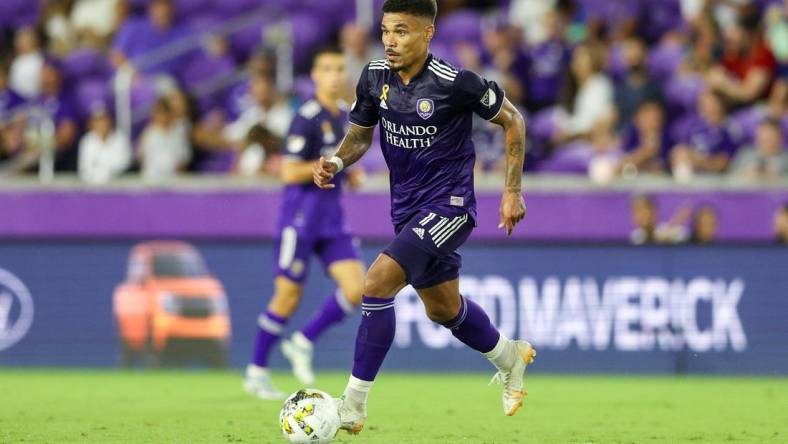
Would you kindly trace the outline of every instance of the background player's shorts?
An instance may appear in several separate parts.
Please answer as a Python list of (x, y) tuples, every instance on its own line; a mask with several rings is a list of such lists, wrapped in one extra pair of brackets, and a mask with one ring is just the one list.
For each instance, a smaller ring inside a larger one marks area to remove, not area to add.
[(406, 272), (407, 282), (417, 289), (428, 288), (458, 278), (461, 265), (461, 257), (456, 251), (468, 238), (474, 227), (474, 221), (464, 209), (458, 208), (423, 209), (406, 222), (395, 228), (396, 236), (383, 252), (399, 263)]
[(347, 233), (339, 233), (332, 237), (318, 236), (311, 236), (303, 231), (291, 226), (284, 228), (274, 248), (274, 255), (275, 263), (274, 272), (275, 276), (283, 276), (294, 282), (302, 284), (308, 274), (310, 257), (313, 253), (318, 256), (326, 270), (332, 263), (344, 260), (361, 260), (361, 255), (358, 247), (359, 241)]

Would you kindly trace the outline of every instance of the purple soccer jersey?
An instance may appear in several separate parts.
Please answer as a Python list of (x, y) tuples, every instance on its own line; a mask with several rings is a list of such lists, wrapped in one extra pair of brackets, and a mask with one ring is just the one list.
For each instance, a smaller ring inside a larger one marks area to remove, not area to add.
[(396, 72), (390, 70), (386, 60), (371, 61), (363, 70), (356, 91), (356, 100), (350, 112), (350, 122), (361, 127), (372, 127), (379, 123), (381, 130), (381, 146), (390, 174), (392, 220), (395, 226), (401, 225), (419, 211), (426, 208), (454, 207), (465, 209), (475, 221), (476, 215), (473, 176), (475, 158), (474, 145), (471, 138), (473, 112), (490, 121), (499, 113), (504, 100), (504, 93), (496, 83), (483, 79), (471, 71), (458, 69), (429, 54), (422, 70), (405, 86)]
[(737, 147), (733, 136), (728, 126), (724, 124), (717, 126), (713, 126), (697, 115), (691, 122), (686, 129), (685, 133), (680, 137), (681, 141), (691, 146), (694, 150), (707, 155), (725, 154), (731, 157), (735, 154)]
[[(325, 266), (340, 260), (360, 258), (360, 254), (345, 222), (340, 199), (344, 171), (335, 178), (336, 189), (321, 190), (313, 182), (287, 185), (283, 189), (278, 231), (282, 234), (274, 251), (278, 259), (274, 270), (279, 275), (283, 275), (296, 282), (302, 282), (307, 275), (309, 258), (313, 254), (317, 254)], [(315, 99), (306, 102), (294, 117), (285, 144), (285, 160), (312, 161), (322, 156), (331, 157), (344, 136), (348, 113), (343, 109), (335, 116)]]

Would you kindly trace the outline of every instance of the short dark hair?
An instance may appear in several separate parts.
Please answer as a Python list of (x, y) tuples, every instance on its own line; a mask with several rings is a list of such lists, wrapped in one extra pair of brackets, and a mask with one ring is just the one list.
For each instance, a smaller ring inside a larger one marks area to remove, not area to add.
[(403, 13), (421, 17), (427, 18), (434, 22), (437, 14), (437, 5), (436, 0), (386, 0), (383, 5), (382, 8), (383, 13)]
[(341, 48), (335, 45), (327, 45), (319, 48), (315, 51), (312, 58), (312, 62), (313, 66), (318, 58), (323, 55), (340, 55), (340, 56), (344, 54)]

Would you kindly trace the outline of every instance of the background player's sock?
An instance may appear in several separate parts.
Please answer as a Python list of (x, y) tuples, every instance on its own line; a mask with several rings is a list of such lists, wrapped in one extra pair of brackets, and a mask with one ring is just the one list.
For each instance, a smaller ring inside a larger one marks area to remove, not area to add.
[(327, 297), (324, 303), (318, 311), (314, 314), (310, 320), (301, 330), (302, 335), (311, 342), (315, 342), (318, 337), (333, 325), (343, 320), (353, 311), (354, 307), (345, 297), (340, 290), (337, 290)]
[(445, 327), (451, 330), (452, 334), (458, 339), (470, 347), (482, 353), (487, 353), (493, 350), (501, 337), (500, 333), (497, 330), (492, 324), (489, 318), (482, 308), (476, 303), (461, 296), (461, 307), (457, 316), (453, 319), (441, 324)]
[(361, 380), (370, 382), (374, 380), (394, 339), (396, 325), (394, 307), (394, 299), (378, 298), (363, 296), (362, 301), (362, 316), (356, 338), (352, 376)]
[(264, 368), (268, 366), (268, 360), (271, 349), (281, 335), (287, 322), (287, 318), (282, 317), (275, 314), (269, 310), (262, 314), (258, 318), (258, 326), (253, 359), (253, 364)]

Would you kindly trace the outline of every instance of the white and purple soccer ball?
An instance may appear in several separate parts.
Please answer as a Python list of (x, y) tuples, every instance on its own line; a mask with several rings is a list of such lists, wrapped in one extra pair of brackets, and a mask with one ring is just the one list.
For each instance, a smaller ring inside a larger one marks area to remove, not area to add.
[(314, 389), (301, 389), (287, 398), (280, 413), (279, 420), (280, 427), (285, 438), (290, 444), (328, 444), (333, 440), (339, 428), (340, 422), (336, 405), (334, 399), (327, 393)]

